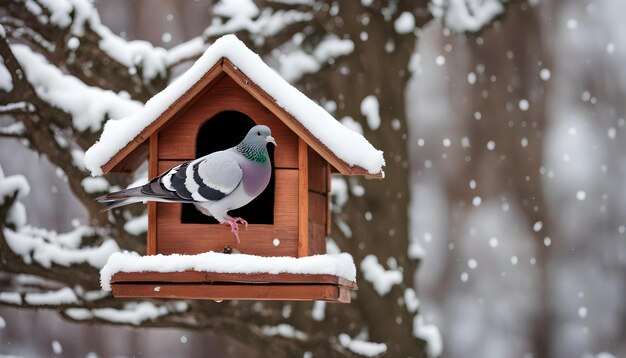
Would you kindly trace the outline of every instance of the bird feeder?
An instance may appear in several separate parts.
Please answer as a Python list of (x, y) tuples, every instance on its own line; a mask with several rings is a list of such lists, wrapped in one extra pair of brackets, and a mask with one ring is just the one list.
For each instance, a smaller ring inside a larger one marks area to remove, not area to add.
[[(330, 194), (331, 172), (382, 178), (382, 154), (360, 135), (343, 126), (324, 110), (285, 81), (234, 36), (230, 35), (220, 39), (186, 72), (146, 104), (143, 110), (132, 118), (109, 121), (99, 142), (86, 155), (86, 165), (94, 172), (134, 172), (147, 158), (150, 179), (179, 164), (236, 145), (253, 125), (262, 124), (270, 127), (279, 147), (270, 151), (272, 166), (272, 179), (267, 189), (247, 206), (231, 211), (230, 215), (244, 217), (249, 223), (247, 230), (240, 230), (241, 243), (236, 243), (231, 232), (211, 218), (203, 215), (190, 204), (148, 202), (147, 256), (175, 257), (179, 255), (232, 252), (227, 259), (232, 260), (249, 255), (268, 259), (280, 257), (303, 258), (326, 254), (326, 237), (331, 231)], [(305, 300), (350, 301), (350, 290), (356, 289), (355, 279), (338, 275), (298, 269), (294, 272), (252, 272), (188, 269), (178, 271), (148, 270), (121, 270), (111, 274), (110, 282), (114, 297), (157, 297), (203, 299)]]

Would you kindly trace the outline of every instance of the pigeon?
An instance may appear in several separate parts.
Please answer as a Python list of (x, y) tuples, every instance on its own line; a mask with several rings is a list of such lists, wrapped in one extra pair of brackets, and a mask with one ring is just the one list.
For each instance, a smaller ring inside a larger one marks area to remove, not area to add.
[(226, 150), (218, 151), (174, 167), (155, 178), (151, 179), (147, 184), (107, 194), (96, 199), (99, 202), (108, 204), (103, 211), (138, 202), (152, 201), (176, 203), (192, 203), (205, 215), (214, 217), (219, 223), (227, 225), (239, 243), (239, 222), (247, 228), (248, 224), (244, 218), (228, 216), (228, 211), (245, 206), (265, 190), (271, 178), (272, 169), (267, 147), (268, 143), (278, 146), (268, 126), (258, 125), (251, 128), (243, 140), (237, 145)]

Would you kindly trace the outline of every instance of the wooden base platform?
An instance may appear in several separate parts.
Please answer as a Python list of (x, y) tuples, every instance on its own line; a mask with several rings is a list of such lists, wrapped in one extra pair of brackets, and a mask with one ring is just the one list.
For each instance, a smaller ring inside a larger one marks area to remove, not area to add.
[(351, 299), (349, 291), (358, 289), (356, 283), (337, 276), (329, 275), (299, 274), (291, 274), (283, 273), (279, 274), (259, 273), (250, 274), (185, 271), (183, 272), (118, 272), (112, 277), (111, 284), (113, 295), (117, 297), (168, 298), (223, 300), (290, 300), (299, 301), (320, 300), (334, 302), (349, 303)]

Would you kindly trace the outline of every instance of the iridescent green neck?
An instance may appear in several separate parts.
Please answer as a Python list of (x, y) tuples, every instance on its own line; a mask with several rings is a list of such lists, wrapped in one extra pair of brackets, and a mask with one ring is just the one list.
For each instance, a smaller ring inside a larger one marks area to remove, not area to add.
[(253, 146), (249, 145), (244, 142), (239, 143), (236, 148), (246, 159), (247, 159), (258, 164), (264, 164), (268, 162), (269, 158), (267, 149), (265, 145), (261, 146)]

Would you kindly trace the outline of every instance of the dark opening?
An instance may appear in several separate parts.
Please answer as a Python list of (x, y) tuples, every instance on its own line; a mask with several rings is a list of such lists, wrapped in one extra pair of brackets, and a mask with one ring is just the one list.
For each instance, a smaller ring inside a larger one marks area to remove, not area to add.
[[(233, 147), (240, 143), (248, 132), (256, 123), (249, 117), (241, 112), (233, 111), (226, 111), (218, 114), (206, 122), (199, 130), (196, 141), (196, 158), (218, 151)], [(234, 217), (242, 217), (251, 224), (273, 224), (274, 200), (274, 161), (273, 157), (274, 151), (274, 146), (269, 144), (268, 149), (272, 166), (272, 175), (268, 186), (263, 193), (242, 208), (229, 211), (230, 215)], [(204, 215), (192, 204), (182, 204), (181, 223), (206, 224), (214, 224), (219, 223), (214, 218)]]

